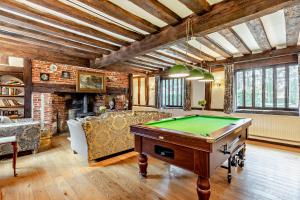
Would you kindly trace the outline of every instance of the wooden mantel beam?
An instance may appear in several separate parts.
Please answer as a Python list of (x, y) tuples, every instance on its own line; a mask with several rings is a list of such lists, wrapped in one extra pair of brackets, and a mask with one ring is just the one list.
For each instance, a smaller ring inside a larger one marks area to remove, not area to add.
[[(196, 36), (204, 36), (210, 33), (216, 32), (228, 27), (266, 15), (285, 7), (295, 5), (300, 3), (300, 0), (270, 0), (266, 1), (256, 0), (242, 0), (244, 1), (228, 0), (215, 5), (210, 12), (205, 13), (201, 15), (196, 15), (191, 18), (191, 21), (193, 25), (193, 30)], [(157, 49), (163, 46), (170, 45), (179, 40), (183, 40), (186, 35), (185, 28), (186, 30), (186, 19), (183, 22), (175, 26), (169, 26), (159, 33), (151, 35), (140, 41), (136, 41), (127, 47), (123, 47), (118, 51), (114, 52), (107, 56), (95, 60), (95, 67), (102, 67), (110, 65), (114, 63), (121, 62)]]

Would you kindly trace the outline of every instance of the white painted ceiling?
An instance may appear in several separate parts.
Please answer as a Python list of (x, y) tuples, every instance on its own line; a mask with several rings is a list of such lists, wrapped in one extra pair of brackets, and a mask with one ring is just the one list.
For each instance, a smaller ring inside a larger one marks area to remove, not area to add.
[(182, 18), (185, 18), (194, 13), (193, 12), (192, 10), (191, 10), (179, 1), (177, 0), (157, 0), (161, 3), (177, 14)]
[(157, 26), (162, 27), (167, 26), (168, 24), (162, 20), (154, 16), (143, 9), (139, 7), (133, 3), (127, 0), (121, 0), (123, 1), (117, 0), (108, 0), (111, 2), (129, 12), (139, 17), (144, 19)]
[(200, 41), (195, 40), (191, 40), (187, 42), (189, 43), (189, 44), (199, 50), (207, 54), (216, 58), (218, 58), (222, 57), (222, 56), (209, 48), (199, 42)]
[(233, 55), (238, 54), (240, 53), (237, 48), (234, 47), (227, 39), (217, 32), (213, 32), (215, 33), (208, 34), (207, 36), (219, 45), (229, 52), (233, 54)]
[(232, 27), (232, 28), (239, 36), (247, 46), (252, 52), (253, 53), (258, 53), (263, 51), (260, 48), (260, 47), (253, 36), (251, 32), (246, 24), (247, 23), (243, 23), (238, 25)]
[(286, 26), (284, 12), (283, 10), (280, 10), (276, 12), (265, 16), (261, 17), (261, 20), (265, 29), (266, 33), (272, 47), (275, 47), (279, 49), (281, 48), (285, 48), (286, 46)]

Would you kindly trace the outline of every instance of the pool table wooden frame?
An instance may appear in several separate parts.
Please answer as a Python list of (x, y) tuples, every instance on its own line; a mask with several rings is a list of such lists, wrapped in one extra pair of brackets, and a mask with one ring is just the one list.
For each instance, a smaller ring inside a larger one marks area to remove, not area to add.
[(139, 158), (138, 158), (140, 173), (141, 177), (147, 177), (147, 172), (148, 160), (147, 155), (151, 156), (179, 167), (192, 171), (198, 175), (197, 186), (198, 199), (208, 200), (210, 196), (210, 183), (209, 179), (213, 174), (216, 168), (219, 167), (234, 154), (238, 151), (245, 151), (245, 142), (247, 138), (248, 128), (252, 124), (252, 119), (244, 118), (239, 120), (234, 124), (229, 125), (211, 133), (209, 137), (196, 136), (192, 134), (168, 129), (160, 128), (142, 124), (137, 125), (133, 125), (129, 128), (135, 137), (135, 151), (139, 152)]

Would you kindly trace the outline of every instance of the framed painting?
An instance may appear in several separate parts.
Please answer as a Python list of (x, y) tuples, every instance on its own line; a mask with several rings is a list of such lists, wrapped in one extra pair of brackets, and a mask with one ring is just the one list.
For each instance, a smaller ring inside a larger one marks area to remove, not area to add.
[(100, 73), (94, 72), (78, 71), (76, 87), (76, 91), (78, 92), (97, 93), (105, 93), (106, 91), (106, 84), (105, 75)]

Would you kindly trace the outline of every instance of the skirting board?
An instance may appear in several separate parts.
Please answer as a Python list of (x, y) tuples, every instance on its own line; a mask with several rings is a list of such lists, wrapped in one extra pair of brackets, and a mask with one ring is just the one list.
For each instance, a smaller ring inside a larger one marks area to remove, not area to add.
[(286, 146), (299, 148), (300, 146), (300, 142), (294, 141), (285, 140), (273, 138), (257, 136), (249, 135), (248, 138), (248, 140), (250, 140), (264, 142), (268, 143), (281, 145)]

